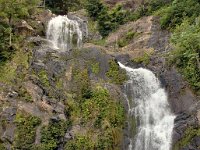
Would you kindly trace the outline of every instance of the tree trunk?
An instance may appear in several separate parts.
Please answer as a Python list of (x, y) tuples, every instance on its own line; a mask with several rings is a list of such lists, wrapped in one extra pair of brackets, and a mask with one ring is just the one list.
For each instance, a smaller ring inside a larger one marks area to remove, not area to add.
[(200, 70), (200, 63), (199, 58), (200, 57), (196, 56), (197, 64), (198, 69)]
[(10, 32), (9, 35), (10, 33), (9, 40), (9, 45), (11, 48), (12, 44), (12, 15), (10, 13), (9, 18), (9, 24)]

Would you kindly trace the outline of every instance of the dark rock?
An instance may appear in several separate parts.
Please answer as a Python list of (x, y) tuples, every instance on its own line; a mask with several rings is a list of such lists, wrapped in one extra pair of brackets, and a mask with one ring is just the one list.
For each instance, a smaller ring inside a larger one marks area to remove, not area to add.
[(25, 20), (21, 20), (16, 26), (15, 24), (15, 31), (16, 33), (21, 35), (28, 36), (29, 34), (29, 36), (33, 34), (34, 30)]
[(200, 147), (200, 136), (195, 136), (197, 137), (194, 137), (192, 142), (192, 144), (193, 142), (196, 147)]
[(7, 98), (16, 98), (18, 95), (18, 93), (14, 91), (10, 91), (12, 92), (9, 92), (7, 96), (9, 97)]
[(1, 121), (2, 119), (7, 121), (8, 122), (13, 122), (14, 121), (17, 109), (16, 107), (6, 107), (8, 108), (4, 108), (2, 112), (0, 118), (1, 116)]
[(50, 118), (50, 121), (53, 123), (59, 122), (60, 120), (61, 119), (57, 116), (54, 116)]

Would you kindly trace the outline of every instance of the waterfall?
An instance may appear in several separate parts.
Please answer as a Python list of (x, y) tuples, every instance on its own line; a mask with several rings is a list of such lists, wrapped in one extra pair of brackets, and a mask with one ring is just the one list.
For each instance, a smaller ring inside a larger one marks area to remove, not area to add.
[(54, 47), (54, 48), (67, 50), (71, 49), (75, 43), (77, 47), (81, 47), (83, 38), (83, 33), (80, 27), (80, 25), (78, 21), (69, 19), (67, 16), (58, 16), (51, 19), (48, 24), (47, 31), (47, 39), (51, 41), (53, 43)]
[(125, 95), (126, 95), (129, 108), (129, 116), (135, 118), (137, 123), (137, 132), (134, 138), (130, 140), (129, 150), (170, 150), (172, 132), (174, 124), (174, 120), (175, 116), (171, 113), (167, 99), (167, 95), (164, 89), (160, 87), (159, 81), (152, 72), (146, 69), (141, 68), (137, 69), (133, 69), (125, 66), (119, 62), (121, 68), (125, 69), (130, 79), (126, 82), (125, 87)]

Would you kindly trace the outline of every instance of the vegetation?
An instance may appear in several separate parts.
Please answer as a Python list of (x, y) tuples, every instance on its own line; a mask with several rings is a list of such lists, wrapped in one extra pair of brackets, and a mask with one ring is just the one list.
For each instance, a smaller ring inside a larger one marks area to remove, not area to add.
[(154, 52), (155, 51), (150, 51), (148, 52), (144, 52), (142, 56), (137, 57), (133, 59), (133, 61), (138, 63), (142, 63), (146, 65), (148, 65), (150, 61), (150, 59), (152, 55)]
[(99, 65), (101, 64), (97, 63), (93, 63), (92, 65), (91, 63), (91, 68), (93, 73), (96, 74), (98, 74), (100, 70), (100, 66)]
[(174, 28), (177, 26), (175, 25), (180, 25), (186, 17), (192, 23), (196, 22), (195, 21), (195, 18), (199, 16), (200, 14), (200, 9), (199, 11), (200, 4), (199, 0), (175, 0), (167, 7), (165, 7), (158, 12), (158, 16), (159, 14), (161, 17), (160, 21), (161, 25), (161, 27), (166, 29), (167, 28), (169, 29)]
[(79, 70), (75, 69), (77, 70), (73, 70), (74, 86), (75, 84), (74, 89), (71, 90), (76, 94), (77, 97), (76, 97), (78, 101), (82, 101), (84, 97), (85, 99), (86, 97), (86, 99), (91, 97), (91, 86), (89, 77), (88, 72), (88, 70), (87, 69), (81, 70), (83, 71)]
[(195, 136), (200, 136), (200, 129), (192, 127), (188, 127), (185, 132), (184, 135), (185, 136), (181, 139), (174, 145), (173, 150), (177, 150), (181, 149), (189, 144), (190, 144), (190, 143)]
[(128, 11), (124, 10), (122, 6), (123, 5), (118, 5), (112, 9), (109, 8), (99, 0), (88, 0), (86, 7), (87, 10), (90, 17), (92, 17), (96, 22), (97, 20), (98, 25), (98, 29), (100, 33), (103, 37), (105, 37), (111, 32), (117, 29), (119, 25), (121, 25), (127, 22), (128, 18), (127, 13), (128, 15)]
[(121, 38), (117, 41), (117, 43), (119, 47), (123, 47), (127, 45), (132, 41), (130, 40), (134, 40), (132, 39), (140, 34), (139, 33), (131, 31), (128, 32)]
[(59, 14), (65, 15), (70, 11), (74, 11), (80, 9), (81, 9), (85, 2), (85, 0), (55, 0), (57, 1), (53, 0), (46, 0), (46, 6), (51, 9), (54, 13)]
[(0, 44), (0, 65), (6, 61), (6, 60), (10, 59), (17, 49), (17, 44), (18, 46), (21, 41), (20, 36), (15, 34), (14, 29), (13, 31), (14, 25), (14, 23), (20, 19), (24, 19), (26, 18), (35, 11), (37, 4), (38, 6), (39, 0), (30, 0), (32, 1), (26, 0), (19, 1), (17, 0), (0, 0)]
[[(121, 132), (124, 122), (125, 117), (124, 114), (124, 110), (120, 103), (117, 102), (112, 99), (109, 94), (107, 90), (102, 88), (98, 86), (92, 90), (92, 94), (91, 94), (90, 98), (85, 99), (84, 97), (81, 103), (75, 104), (78, 102), (74, 101), (70, 106), (72, 110), (72, 118), (76, 119), (79, 118), (81, 123), (82, 123), (82, 129), (88, 131), (83, 135), (77, 134), (76, 137), (65, 145), (65, 149), (68, 150), (79, 150), (84, 149), (88, 150), (93, 149), (116, 149), (117, 146), (118, 148), (122, 138), (122, 132)], [(96, 137), (95, 139), (94, 141), (94, 137)]]
[(0, 143), (0, 149), (2, 150), (6, 150), (6, 149), (3, 143)]
[(93, 141), (90, 137), (84, 136), (76, 136), (74, 140), (69, 141), (65, 146), (64, 150), (84, 150), (82, 149), (86, 150), (90, 150), (94, 149), (94, 145), (95, 146)]
[(36, 129), (39, 124), (40, 126), (41, 121), (40, 119), (34, 116), (29, 115), (24, 112), (18, 112), (16, 116), (15, 122), (17, 127), (15, 133), (14, 142), (13, 147), (14, 145), (14, 149), (18, 150), (25, 149), (32, 149), (34, 145), (36, 133)]
[(175, 30), (171, 40), (175, 47), (175, 49), (171, 54), (171, 63), (175, 64), (179, 69), (180, 71), (188, 81), (195, 91), (200, 92), (200, 50), (200, 35), (199, 37), (200, 31), (200, 22), (196, 22), (196, 24), (190, 24), (188, 20), (186, 20), (179, 26), (177, 26)]
[(26, 89), (22, 86), (20, 87), (18, 87), (18, 95), (19, 99), (21, 99), (25, 101), (26, 102), (33, 102), (32, 96), (30, 95)]
[(126, 73), (125, 71), (120, 69), (118, 63), (113, 60), (112, 60), (108, 63), (110, 64), (110, 68), (108, 72), (106, 73), (107, 77), (109, 77), (112, 83), (121, 84), (125, 83), (124, 82), (127, 78)]
[(38, 76), (41, 82), (45, 87), (49, 87), (50, 85), (48, 75), (46, 71), (47, 70), (41, 70), (38, 74)]
[[(105, 81), (98, 81), (98, 83), (91, 81), (89, 74), (91, 71), (93, 76), (100, 73), (100, 64), (94, 61), (88, 65), (90, 66), (74, 64), (72, 71), (72, 82), (70, 86), (70, 91), (65, 90), (65, 76), (50, 77), (46, 70), (42, 70), (38, 72), (37, 76), (44, 87), (49, 89), (42, 88), (47, 96), (55, 95), (56, 90), (62, 90), (64, 99), (67, 97), (65, 102), (67, 121), (60, 120), (56, 118), (52, 118), (49, 123), (41, 128), (41, 144), (35, 146), (36, 132), (41, 123), (40, 119), (24, 112), (17, 112), (15, 120), (16, 127), (13, 145), (13, 149), (19, 150), (23, 149), (34, 150), (55, 150), (63, 145), (65, 150), (88, 150), (95, 149), (99, 150), (110, 149), (118, 150), (120, 147), (125, 119), (125, 112), (119, 100), (113, 98), (107, 89), (105, 89)], [(174, 50), (168, 54), (171, 65), (175, 65), (198, 95), (200, 92), (200, 9), (200, 0), (152, 0), (144, 2), (139, 8), (133, 12), (124, 9), (122, 5), (117, 5), (111, 8), (100, 0), (89, 0), (85, 1), (77, 0), (60, 0), (56, 1), (48, 0), (46, 2), (47, 7), (52, 9), (56, 14), (66, 14), (70, 11), (74, 11), (85, 7), (92, 21), (90, 28), (95, 32), (97, 28), (103, 37), (107, 36), (121, 25), (129, 21), (133, 21), (141, 17), (154, 14), (160, 16), (160, 23), (162, 28), (170, 30), (173, 34), (171, 40)], [(25, 102), (33, 102), (31, 96), (23, 86), (24, 81), (28, 72), (29, 52), (23, 51), (24, 44), (23, 37), (15, 33), (15, 23), (22, 19), (28, 19), (35, 10), (40, 1), (36, 0), (29, 1), (27, 0), (0, 0), (0, 82), (12, 85), (17, 93), (19, 100), (25, 100)], [(119, 85), (123, 84), (126, 79), (126, 75), (125, 71), (121, 70), (115, 60), (110, 60), (109, 65), (109, 69), (106, 74), (110, 82)], [(200, 129), (191, 127), (186, 130), (183, 138), (175, 145), (174, 150), (180, 149), (186, 146), (192, 141), (195, 136), (200, 136)], [(129, 44), (133, 38), (140, 34), (130, 31), (117, 42), (119, 47), (123, 47)], [(80, 126), (80, 130), (74, 132), (74, 138), (66, 143), (63, 142), (64, 137), (71, 124)], [(150, 61), (151, 53), (144, 52), (142, 56), (135, 58), (133, 61), (147, 65)], [(129, 118), (131, 127), (130, 131), (135, 135), (136, 129), (136, 119)], [(105, 45), (105, 38), (95, 42), (100, 45)], [(0, 149), (5, 149), (5, 144), (0, 142)], [(75, 51), (74, 55), (80, 55), (81, 51)], [(7, 123), (5, 120), (1, 122), (5, 127)], [(55, 87), (51, 84), (55, 83)], [(61, 102), (61, 98), (57, 101)]]
[(60, 120), (58, 120), (52, 121), (54, 120), (50, 121), (49, 125), (48, 126), (44, 126), (41, 131), (41, 144), (37, 146), (37, 149), (44, 150), (52, 150), (57, 149), (60, 144), (61, 144), (60, 142), (61, 140), (64, 136), (69, 126), (69, 122), (64, 121)]
[[(8, 62), (3, 65), (4, 64), (0, 64), (0, 82), (2, 82), (8, 84), (13, 84), (14, 79), (19, 78), (17, 79), (22, 78), (20, 79), (21, 81), (24, 77), (26, 72), (25, 70), (29, 67), (28, 66), (29, 53), (26, 52), (22, 50), (19, 50), (15, 52), (16, 53), (12, 55), (12, 59)], [(21, 71), (16, 71), (19, 69)]]

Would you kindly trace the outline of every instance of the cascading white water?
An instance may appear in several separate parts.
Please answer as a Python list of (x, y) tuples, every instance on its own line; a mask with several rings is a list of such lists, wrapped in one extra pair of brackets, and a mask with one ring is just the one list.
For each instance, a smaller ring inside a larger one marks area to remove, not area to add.
[(54, 45), (54, 48), (58, 48), (67, 50), (71, 49), (74, 42), (74, 38), (76, 38), (76, 44), (77, 47), (81, 47), (82, 44), (83, 34), (79, 26), (79, 25), (78, 21), (69, 19), (67, 16), (58, 16), (51, 19), (48, 24), (47, 31), (47, 39), (51, 41)]
[(125, 93), (129, 107), (129, 115), (137, 119), (137, 133), (134, 140), (132, 138), (129, 146), (129, 150), (170, 150), (172, 132), (174, 124), (174, 119), (175, 117), (170, 111), (169, 105), (167, 100), (167, 96), (165, 90), (160, 87), (159, 81), (152, 72), (146, 69), (141, 68), (137, 69), (133, 69), (125, 66), (119, 62), (121, 68), (125, 69), (130, 79), (125, 85)]

